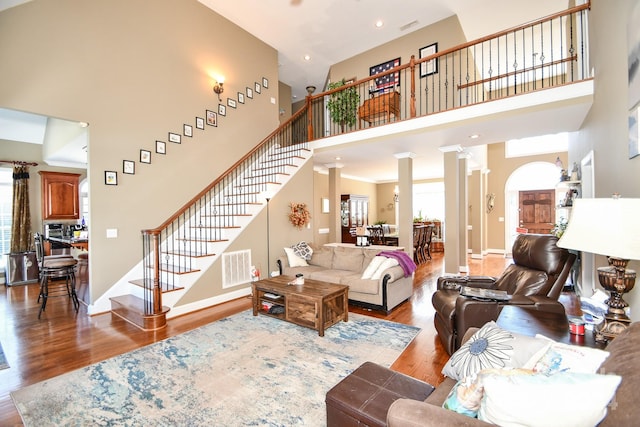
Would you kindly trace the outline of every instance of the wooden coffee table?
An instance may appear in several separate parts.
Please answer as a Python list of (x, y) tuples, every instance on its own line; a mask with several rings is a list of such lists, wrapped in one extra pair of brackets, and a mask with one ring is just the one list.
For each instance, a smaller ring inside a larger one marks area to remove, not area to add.
[(325, 329), (340, 321), (348, 321), (348, 286), (335, 284), (309, 279), (305, 279), (304, 285), (289, 285), (295, 278), (288, 276), (277, 276), (252, 283), (253, 315), (263, 314), (281, 319), (302, 326), (317, 330), (320, 337), (324, 335)]

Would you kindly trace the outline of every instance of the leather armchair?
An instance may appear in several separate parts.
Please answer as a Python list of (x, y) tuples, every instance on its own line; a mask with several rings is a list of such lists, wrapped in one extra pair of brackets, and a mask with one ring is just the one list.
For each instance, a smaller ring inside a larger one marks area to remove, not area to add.
[[(574, 254), (556, 245), (558, 239), (552, 235), (522, 234), (517, 237), (512, 250), (513, 261), (498, 278), (487, 276), (443, 276), (437, 280), (437, 289), (431, 298), (435, 310), (434, 325), (445, 349), (450, 355), (459, 348), (463, 337), (469, 327), (480, 327), (489, 321), (496, 320), (505, 304), (516, 305), (545, 311), (564, 312), (564, 307), (558, 300), (576, 257)], [(479, 287), (506, 291), (512, 298), (507, 301), (480, 300), (459, 295), (461, 286)]]

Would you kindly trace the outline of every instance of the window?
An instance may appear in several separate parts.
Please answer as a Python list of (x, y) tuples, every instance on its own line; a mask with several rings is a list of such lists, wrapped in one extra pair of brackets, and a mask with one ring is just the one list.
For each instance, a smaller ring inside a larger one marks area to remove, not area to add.
[(6, 168), (0, 168), (0, 254), (2, 257), (2, 266), (6, 265), (5, 262), (5, 254), (10, 253), (11, 226), (12, 222), (12, 209), (13, 187), (13, 170)]
[(84, 223), (88, 228), (89, 212), (89, 200), (88, 193), (89, 189), (88, 184), (88, 180), (85, 179), (80, 185), (80, 196), (81, 214), (81, 218), (84, 219)]
[(445, 203), (444, 182), (435, 182), (431, 183), (413, 184), (413, 214), (414, 218), (419, 217), (426, 219), (438, 219), (444, 222), (444, 207)]
[(557, 134), (545, 135), (515, 140), (507, 140), (505, 146), (505, 158), (519, 157), (558, 152), (566, 152), (568, 149), (568, 133), (559, 133)]

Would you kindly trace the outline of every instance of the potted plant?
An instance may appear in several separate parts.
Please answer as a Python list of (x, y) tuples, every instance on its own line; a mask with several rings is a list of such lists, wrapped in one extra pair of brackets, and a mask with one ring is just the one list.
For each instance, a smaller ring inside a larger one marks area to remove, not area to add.
[[(330, 116), (333, 122), (341, 126), (341, 131), (344, 132), (347, 125), (351, 127), (357, 123), (357, 111), (359, 104), (359, 95), (355, 87), (353, 86), (330, 94), (327, 103), (327, 109), (329, 110)], [(332, 90), (346, 85), (345, 78), (339, 81), (328, 84), (328, 90)]]

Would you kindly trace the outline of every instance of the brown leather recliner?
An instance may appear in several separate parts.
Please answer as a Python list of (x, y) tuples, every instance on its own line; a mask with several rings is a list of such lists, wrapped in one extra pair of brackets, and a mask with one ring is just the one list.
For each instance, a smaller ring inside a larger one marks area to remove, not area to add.
[[(486, 322), (497, 319), (504, 304), (523, 306), (540, 310), (564, 312), (564, 307), (558, 300), (576, 257), (574, 254), (556, 245), (558, 238), (552, 235), (522, 234), (517, 237), (512, 249), (513, 263), (507, 267), (499, 278), (484, 276), (443, 276), (438, 279), (437, 288), (432, 297), (432, 303), (435, 309), (434, 324), (440, 338), (447, 352), (451, 354), (460, 347), (462, 338), (469, 327), (482, 327)], [(506, 291), (512, 298), (508, 301), (480, 300), (459, 295), (461, 286), (479, 287)]]

